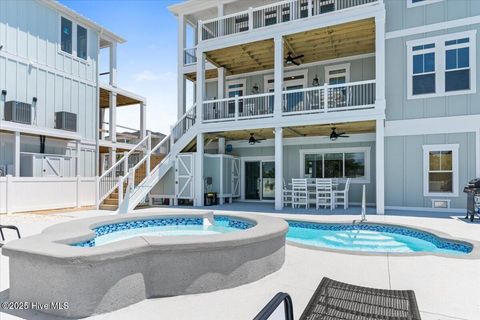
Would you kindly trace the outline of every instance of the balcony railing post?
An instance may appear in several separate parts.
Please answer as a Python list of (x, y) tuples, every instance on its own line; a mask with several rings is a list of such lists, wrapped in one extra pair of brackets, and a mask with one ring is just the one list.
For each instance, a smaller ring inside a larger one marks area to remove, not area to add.
[(315, 0), (308, 0), (308, 17), (311, 17), (312, 15), (313, 8), (312, 3)]
[(199, 20), (198, 23), (197, 37), (198, 41), (206, 40), (202, 37), (203, 24), (202, 20)]
[(235, 120), (237, 120), (239, 116), (239, 96), (237, 95), (235, 95), (235, 109), (234, 113), (235, 112), (234, 116)]
[(248, 27), (249, 31), (252, 31), (254, 26), (253, 19), (253, 9), (254, 8), (250, 7), (248, 9)]
[(324, 112), (328, 112), (329, 103), (328, 99), (329, 97), (328, 88), (328, 83), (325, 83), (323, 88), (324, 92)]

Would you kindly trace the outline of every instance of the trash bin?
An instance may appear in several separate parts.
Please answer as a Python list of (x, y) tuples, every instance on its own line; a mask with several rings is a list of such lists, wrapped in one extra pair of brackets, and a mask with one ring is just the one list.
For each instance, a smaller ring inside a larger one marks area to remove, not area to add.
[(204, 194), (204, 205), (207, 206), (217, 205), (218, 203), (217, 193), (215, 192), (209, 192)]

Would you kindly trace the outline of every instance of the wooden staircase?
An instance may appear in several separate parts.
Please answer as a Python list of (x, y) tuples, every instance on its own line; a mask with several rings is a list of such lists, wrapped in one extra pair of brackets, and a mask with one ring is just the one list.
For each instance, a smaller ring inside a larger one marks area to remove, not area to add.
[[(99, 209), (104, 210), (116, 211), (118, 207), (118, 203), (119, 193), (118, 187), (100, 204)], [(143, 163), (135, 172), (135, 185), (137, 185), (145, 179), (146, 175), (146, 163)], [(150, 170), (152, 170), (165, 158), (165, 154), (153, 154), (150, 158)], [(123, 194), (125, 195), (128, 184), (126, 181), (123, 185)]]

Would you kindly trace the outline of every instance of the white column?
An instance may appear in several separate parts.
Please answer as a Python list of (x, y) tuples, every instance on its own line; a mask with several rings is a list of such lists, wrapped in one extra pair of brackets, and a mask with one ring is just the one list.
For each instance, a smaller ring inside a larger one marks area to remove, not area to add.
[(283, 81), (284, 59), (284, 53), (283, 55), (284, 47), (284, 41), (282, 36), (276, 36), (274, 39), (274, 116), (281, 116), (282, 112), (282, 101)]
[(196, 83), (197, 87), (196, 94), (197, 99), (196, 100), (197, 106), (196, 111), (197, 109), (197, 122), (201, 122), (202, 120), (203, 101), (205, 96), (205, 62), (206, 56), (204, 52), (197, 49), (197, 64), (196, 77), (197, 75)]
[(282, 210), (283, 206), (283, 129), (280, 127), (275, 128), (275, 210)]
[(225, 68), (223, 67), (217, 69), (218, 76), (217, 79), (217, 98), (219, 99), (223, 99), (225, 96), (225, 74), (226, 76)]
[(385, 110), (386, 103), (385, 98), (385, 14), (384, 12), (375, 16), (375, 40), (376, 49), (375, 58), (376, 87), (376, 107), (380, 109)]
[(80, 172), (81, 170), (80, 166), (81, 162), (81, 144), (80, 140), (77, 140), (76, 143), (76, 175), (79, 176), (80, 176)]
[(225, 154), (225, 138), (223, 137), (219, 137), (218, 140), (218, 154)]
[(384, 167), (385, 165), (385, 161), (384, 138), (385, 140), (384, 131), (385, 131), (384, 124), (384, 120), (376, 120), (376, 143), (375, 147), (376, 153), (376, 208), (377, 214), (384, 214), (385, 208), (384, 200), (385, 194), (384, 186), (385, 182), (385, 171)]
[(147, 130), (146, 127), (146, 118), (147, 120), (146, 113), (146, 104), (142, 102), (141, 104), (140, 102), (140, 136), (142, 140), (146, 135)]
[(110, 141), (115, 142), (116, 142), (116, 122), (117, 124), (116, 117), (117, 97), (117, 93), (110, 92), (109, 95), (109, 131)]
[(107, 167), (111, 168), (116, 162), (116, 148), (110, 148), (109, 151), (109, 166)]
[(16, 177), (20, 177), (20, 162), (21, 142), (21, 137), (20, 132), (15, 132), (14, 141), (14, 176)]
[(99, 123), (99, 139), (103, 139), (104, 137), (104, 131), (103, 133), (105, 118), (105, 108), (100, 108)]
[(185, 77), (183, 69), (185, 63), (184, 59), (185, 55), (186, 41), (186, 26), (185, 19), (183, 14), (178, 14), (178, 37), (177, 41), (178, 59), (177, 86), (177, 119), (180, 119), (186, 111), (185, 100), (186, 102), (185, 95)]
[[(222, 17), (224, 14), (224, 4), (222, 3), (220, 4), (218, 4), (217, 9), (218, 17)], [(222, 20), (220, 20), (218, 26), (219, 30), (218, 31), (219, 36), (223, 36), (224, 34), (224, 21)]]
[(117, 85), (117, 44), (118, 43), (114, 42), (110, 45), (109, 66), (109, 84), (112, 86), (116, 87)]
[(203, 175), (204, 145), (204, 133), (197, 133), (197, 149), (195, 163), (195, 173), (194, 171), (195, 177), (194, 181), (195, 183), (195, 197), (194, 206), (203, 206), (204, 202), (204, 179)]

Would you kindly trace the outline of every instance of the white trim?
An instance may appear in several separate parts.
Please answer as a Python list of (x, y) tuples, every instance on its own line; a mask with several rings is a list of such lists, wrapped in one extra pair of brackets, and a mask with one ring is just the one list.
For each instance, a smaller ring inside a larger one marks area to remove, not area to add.
[(411, 8), (428, 5), (436, 3), (443, 1), (444, 0), (425, 0), (414, 3), (413, 4), (413, 0), (407, 0), (407, 8)]
[[(350, 81), (350, 63), (346, 63), (342, 64), (332, 65), (326, 66), (324, 67), (325, 75), (325, 82), (326, 84), (330, 84), (330, 79), (338, 77), (345, 76), (346, 81), (344, 82), (349, 83)], [(345, 72), (343, 73), (338, 74), (334, 75), (330, 75), (330, 71), (339, 70), (343, 70), (341, 69), (345, 69)]]
[(394, 31), (388, 32), (386, 33), (385, 38), (387, 40), (396, 38), (405, 37), (418, 34), (423, 34), (436, 31), (450, 29), (458, 27), (463, 27), (480, 23), (480, 15), (477, 16), (442, 22), (427, 25)]
[[(70, 58), (78, 62), (86, 65), (90, 65), (89, 58), (89, 51), (88, 53), (89, 46), (88, 42), (90, 38), (90, 30), (86, 25), (79, 23), (71, 18), (66, 16), (59, 13), (57, 20), (57, 33), (58, 37), (57, 42), (57, 53)], [(61, 24), (62, 18), (66, 19), (72, 23), (72, 41), (71, 46), (72, 52), (70, 53), (62, 50), (61, 45), (61, 41), (62, 31)], [(78, 51), (77, 44), (78, 46), (77, 31), (77, 26), (83, 27), (87, 32), (87, 47), (86, 51), (87, 55), (86, 59), (78, 57)]]
[[(424, 197), (458, 197), (459, 189), (459, 144), (440, 144), (436, 145), (422, 145), (423, 153), (423, 181)], [(429, 192), (429, 153), (432, 151), (452, 151), (452, 159), (453, 189), (451, 193), (435, 192)]]
[(337, 153), (342, 153), (363, 152), (365, 156), (364, 158), (365, 162), (365, 176), (362, 178), (352, 178), (351, 183), (366, 184), (371, 183), (371, 167), (371, 163), (370, 159), (371, 147), (367, 146), (368, 147), (347, 147), (339, 148), (317, 149), (301, 149), (299, 152), (300, 160), (300, 164), (299, 177), (303, 177), (305, 170), (305, 154), (314, 154)]
[[(480, 115), (465, 115), (461, 116), (428, 118), (401, 120), (385, 121), (385, 136), (405, 136), (418, 135), (441, 134), (455, 133), (478, 132), (480, 127)], [(480, 139), (480, 131), (478, 134)]]
[[(419, 99), (444, 96), (448, 96), (468, 94), (472, 94), (476, 93), (476, 34), (477, 30), (470, 30), (465, 32), (453, 33), (432, 37), (413, 40), (406, 42), (407, 52), (407, 99)], [(469, 38), (469, 42), (464, 44), (453, 46), (450, 48), (465, 47), (469, 47), (470, 89), (465, 90), (451, 91), (445, 91), (445, 74), (447, 71), (445, 65), (446, 50), (450, 49), (445, 46), (445, 41), (453, 40), (461, 38)], [(413, 76), (413, 57), (414, 53), (420, 54), (432, 52), (435, 54), (435, 93), (413, 95), (412, 80)], [(413, 51), (413, 47), (424, 44), (431, 44), (432, 42), (435, 46), (434, 48), (416, 51)]]

